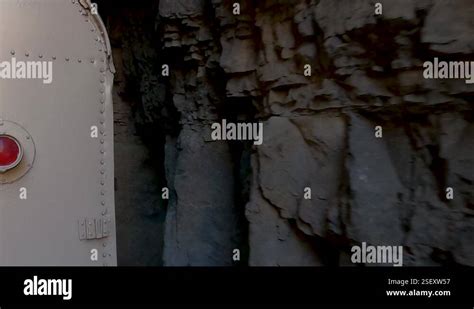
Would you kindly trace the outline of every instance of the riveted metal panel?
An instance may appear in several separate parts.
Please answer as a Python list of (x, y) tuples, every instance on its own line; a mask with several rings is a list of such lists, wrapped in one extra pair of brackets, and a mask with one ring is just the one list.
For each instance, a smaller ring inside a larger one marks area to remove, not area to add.
[[(31, 158), (23, 176), (13, 180), (0, 183), (0, 266), (97, 266), (116, 265), (114, 186), (112, 88), (114, 71), (107, 35), (102, 22), (98, 16), (91, 14), (89, 1), (64, 0), (0, 0), (0, 61), (51, 61), (53, 70), (52, 82), (47, 84), (38, 79), (0, 79), (0, 119), (17, 124), (24, 128), (32, 145), (25, 147), (25, 159)], [(98, 137), (91, 137), (92, 127), (97, 127)], [(98, 253), (98, 261), (91, 258), (95, 248)]]

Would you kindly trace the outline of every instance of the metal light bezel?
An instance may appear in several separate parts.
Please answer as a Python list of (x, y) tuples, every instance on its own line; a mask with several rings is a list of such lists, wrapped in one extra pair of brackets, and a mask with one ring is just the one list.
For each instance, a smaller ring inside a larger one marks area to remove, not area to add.
[(11, 184), (19, 180), (29, 172), (33, 166), (36, 155), (36, 147), (33, 138), (26, 129), (19, 124), (15, 122), (0, 119), (0, 136), (6, 136), (16, 141), (20, 145), (21, 157), (21, 161), (20, 159), (12, 165), (6, 167), (2, 167), (2, 172), (0, 172), (0, 190), (4, 184), (5, 185)]

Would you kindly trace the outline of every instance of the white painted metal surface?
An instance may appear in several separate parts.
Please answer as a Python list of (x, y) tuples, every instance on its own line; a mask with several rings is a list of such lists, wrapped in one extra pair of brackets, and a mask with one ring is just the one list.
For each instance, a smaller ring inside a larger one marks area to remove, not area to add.
[[(27, 142), (25, 135), (17, 138), (24, 143), (24, 161), (16, 168), (0, 175), (0, 266), (111, 266), (116, 265), (115, 219), (114, 200), (113, 123), (112, 103), (113, 67), (107, 34), (100, 18), (92, 13), (90, 1), (82, 0), (0, 0), (0, 63), (14, 60), (21, 63), (51, 61), (53, 73), (51, 83), (45, 83), (46, 79), (0, 78), (0, 135), (2, 131), (1, 121), (20, 126), (30, 135)], [(21, 135), (21, 129), (3, 133)], [(94, 138), (94, 126), (99, 134)], [(94, 249), (99, 253), (95, 261)], [(85, 230), (81, 223), (86, 223)]]

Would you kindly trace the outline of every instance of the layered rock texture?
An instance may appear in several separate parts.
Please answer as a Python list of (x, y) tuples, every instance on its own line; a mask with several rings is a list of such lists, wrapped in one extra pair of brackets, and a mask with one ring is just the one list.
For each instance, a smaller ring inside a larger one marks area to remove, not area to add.
[[(447, 61), (474, 61), (474, 5), (472, 1), (412, 0), (261, 0), (160, 0), (131, 5), (125, 2), (112, 8), (103, 3), (116, 52), (116, 59), (124, 68), (125, 93), (132, 102), (133, 122), (158, 164), (156, 171), (170, 191), (170, 199), (165, 201), (163, 265), (228, 266), (238, 264), (233, 259), (234, 249), (240, 249), (242, 263), (254, 266), (295, 266), (350, 265), (350, 247), (365, 242), (372, 245), (404, 245), (404, 265), (435, 265), (458, 264), (474, 266), (474, 86), (461, 79), (423, 79), (423, 63), (437, 58)], [(230, 121), (260, 122), (264, 123), (264, 142), (259, 147), (247, 141), (211, 141), (209, 125), (222, 119)], [(383, 15), (375, 15), (375, 2), (382, 3)], [(448, 188), (453, 188), (453, 199), (446, 198)], [(143, 196), (149, 203), (156, 195)], [(235, 14), (236, 4), (240, 4), (240, 14)], [(304, 198), (310, 187), (311, 199)], [(374, 135), (378, 126), (382, 137)], [(158, 192), (161, 198), (161, 184), (157, 183)]]

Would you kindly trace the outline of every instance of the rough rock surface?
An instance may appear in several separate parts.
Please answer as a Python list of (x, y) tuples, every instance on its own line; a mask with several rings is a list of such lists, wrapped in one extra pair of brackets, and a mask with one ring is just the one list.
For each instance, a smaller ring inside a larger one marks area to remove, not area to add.
[[(135, 89), (135, 120), (162, 148), (163, 176), (172, 193), (168, 202), (163, 257), (165, 265), (232, 265), (232, 249), (239, 248), (248, 253), (248, 265), (343, 265), (351, 246), (363, 242), (375, 245), (404, 245), (404, 265), (442, 265), (455, 263), (474, 266), (474, 130), (473, 87), (462, 80), (427, 80), (423, 78), (423, 62), (437, 57), (449, 60), (474, 60), (474, 2), (467, 0), (454, 1), (432, 0), (384, 0), (382, 16), (374, 15), (374, 0), (266, 0), (258, 1), (194, 0), (147, 1), (141, 6), (147, 16), (130, 19), (137, 23), (123, 29), (122, 41), (129, 83)], [(214, 142), (209, 140), (209, 123), (223, 119), (264, 122), (264, 144), (255, 147), (247, 142)], [(383, 126), (383, 138), (375, 138), (375, 126)], [(303, 199), (306, 186), (312, 188), (312, 200)], [(454, 188), (454, 200), (445, 199), (448, 186)], [(170, 65), (170, 76), (162, 76), (162, 64)], [(234, 2), (241, 4), (241, 15), (233, 15)], [(311, 64), (312, 76), (304, 76), (305, 64)]]

